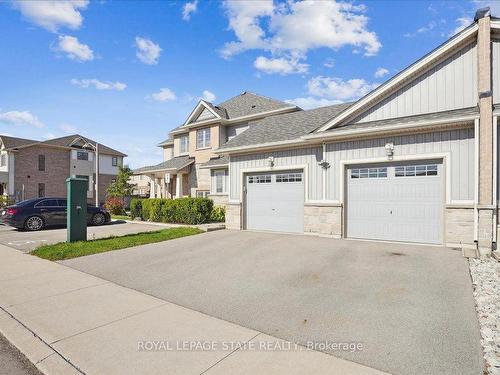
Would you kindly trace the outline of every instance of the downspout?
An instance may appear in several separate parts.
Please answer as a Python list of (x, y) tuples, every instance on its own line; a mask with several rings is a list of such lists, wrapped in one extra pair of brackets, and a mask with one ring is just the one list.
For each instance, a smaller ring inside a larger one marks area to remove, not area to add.
[[(326, 199), (327, 191), (326, 193), (327, 181), (327, 169), (328, 168), (324, 167), (322, 169), (322, 200), (325, 201)], [(326, 143), (323, 143), (322, 146), (322, 161), (326, 161)]]
[(493, 236), (492, 249), (495, 250), (497, 249), (497, 230), (498, 208), (497, 188), (498, 166), (498, 140), (497, 136), (498, 128), (498, 117), (494, 115), (493, 120), (493, 185), (493, 190), (492, 194), (493, 198)]
[(478, 247), (478, 223), (479, 219), (478, 214), (479, 190), (479, 119), (475, 119), (474, 122), (474, 159), (475, 165), (474, 172), (475, 170), (474, 177), (474, 226), (473, 230), (474, 234), (474, 243), (477, 251)]

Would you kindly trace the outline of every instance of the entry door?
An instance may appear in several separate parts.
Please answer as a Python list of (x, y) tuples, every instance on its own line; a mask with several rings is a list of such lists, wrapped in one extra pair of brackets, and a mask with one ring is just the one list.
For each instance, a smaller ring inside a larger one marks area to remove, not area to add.
[(304, 205), (304, 177), (302, 171), (286, 171), (288, 172), (250, 174), (245, 176), (246, 198), (246, 229), (285, 232), (290, 232), (303, 233)]
[(415, 163), (397, 163), (350, 167), (347, 171), (347, 205), (346, 209), (347, 221), (347, 237), (355, 238), (439, 244), (442, 244), (444, 198), (443, 189), (443, 170), (441, 161), (424, 161)]

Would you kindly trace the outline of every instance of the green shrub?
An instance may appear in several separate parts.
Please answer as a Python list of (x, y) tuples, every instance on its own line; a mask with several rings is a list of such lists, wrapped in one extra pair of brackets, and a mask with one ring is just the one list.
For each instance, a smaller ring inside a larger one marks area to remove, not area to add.
[(214, 207), (211, 214), (210, 221), (215, 222), (225, 222), (225, 208), (221, 206), (218, 206)]
[(139, 217), (146, 221), (187, 224), (201, 224), (210, 221), (213, 208), (213, 200), (206, 198), (191, 198), (169, 199), (151, 198), (153, 199), (132, 199), (131, 204), (131, 217)]
[(9, 198), (8, 196), (0, 195), (0, 208), (3, 208), (7, 206), (12, 205), (15, 203), (13, 199)]

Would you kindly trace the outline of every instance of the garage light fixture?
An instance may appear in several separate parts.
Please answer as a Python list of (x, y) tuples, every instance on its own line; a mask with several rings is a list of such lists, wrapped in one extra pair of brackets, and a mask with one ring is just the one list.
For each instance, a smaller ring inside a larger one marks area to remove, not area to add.
[(329, 162), (325, 160), (321, 160), (318, 164), (319, 166), (325, 169), (328, 169), (330, 167), (330, 163)]
[(386, 154), (389, 160), (392, 160), (394, 153), (394, 144), (392, 143), (386, 143), (385, 148)]

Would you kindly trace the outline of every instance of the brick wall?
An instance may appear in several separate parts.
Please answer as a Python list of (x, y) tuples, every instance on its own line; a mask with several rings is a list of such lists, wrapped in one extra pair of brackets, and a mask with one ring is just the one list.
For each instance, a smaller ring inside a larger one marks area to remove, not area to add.
[[(66, 179), (69, 175), (70, 158), (70, 154), (68, 150), (47, 147), (35, 146), (21, 149), (16, 153), (14, 170), (15, 170), (14, 186), (16, 199), (28, 199), (38, 197), (38, 183), (45, 183), (45, 196), (57, 196), (66, 197)], [(45, 171), (38, 171), (38, 158), (41, 154), (45, 155)], [(22, 195), (24, 185), (24, 197)]]

